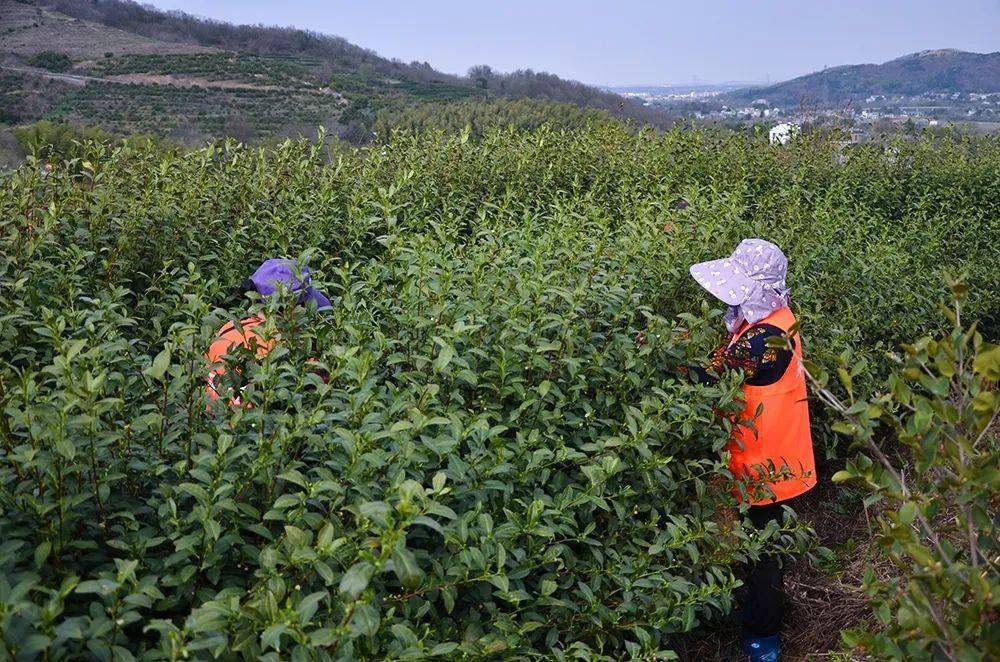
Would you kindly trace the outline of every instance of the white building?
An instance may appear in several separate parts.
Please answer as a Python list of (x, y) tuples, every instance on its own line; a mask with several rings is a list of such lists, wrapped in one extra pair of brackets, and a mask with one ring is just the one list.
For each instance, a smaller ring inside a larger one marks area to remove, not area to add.
[(798, 124), (788, 123), (780, 123), (770, 129), (769, 138), (771, 144), (786, 145), (801, 132), (801, 128)]

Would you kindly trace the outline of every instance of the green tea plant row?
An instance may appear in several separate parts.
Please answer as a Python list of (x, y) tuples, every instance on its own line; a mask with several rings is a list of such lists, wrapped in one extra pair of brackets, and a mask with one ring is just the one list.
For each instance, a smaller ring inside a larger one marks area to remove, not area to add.
[[(222, 88), (157, 84), (94, 82), (63, 95), (46, 116), (50, 120), (79, 122), (102, 127), (117, 134), (151, 133), (163, 136), (175, 135), (190, 141), (192, 133), (200, 137), (220, 137), (239, 132), (245, 140), (260, 140), (296, 134), (292, 131), (340, 122), (344, 126), (356, 121), (365, 126), (364, 133), (368, 138), (378, 109), (391, 105), (403, 107), (415, 101), (447, 101), (466, 98), (473, 94), (470, 89), (433, 82), (387, 81), (363, 75), (343, 74), (332, 77), (332, 91), (318, 92), (316, 83), (310, 88), (299, 86), (288, 89)], [(214, 77), (265, 85), (285, 84), (227, 74)], [(581, 125), (588, 115), (570, 107), (572, 124)], [(141, 61), (134, 64), (137, 69), (160, 70)], [(105, 73), (135, 73), (130, 70), (112, 69)], [(188, 73), (182, 68), (165, 73)], [(515, 106), (522, 114), (524, 106)], [(209, 72), (191, 71), (202, 75)]]
[[(889, 369), (880, 352), (936, 325), (943, 271), (963, 272), (971, 288), (965, 307), (988, 339), (997, 336), (995, 241), (1000, 195), (998, 145), (990, 141), (918, 143), (839, 154), (832, 144), (805, 141), (783, 151), (749, 135), (676, 131), (655, 135), (607, 126), (578, 131), (489, 132), (479, 140), (433, 133), (396, 137), (368, 151), (326, 151), (322, 144), (288, 143), (267, 151), (226, 144), (186, 153), (93, 145), (77, 160), (46, 169), (33, 162), (0, 181), (0, 408), (0, 531), (0, 644), (9, 656), (163, 658), (222, 656), (367, 659), (554, 655), (565, 658), (668, 656), (676, 637), (729, 611), (739, 563), (766, 551), (809, 551), (815, 543), (799, 522), (755, 536), (718, 516), (731, 503), (720, 454), (738, 388), (729, 380), (709, 389), (678, 379), (675, 368), (702, 355), (717, 337), (718, 320), (686, 275), (690, 262), (727, 253), (743, 235), (764, 236), (785, 246), (792, 261), (791, 283), (814, 357), (829, 364), (853, 350), (856, 386), (872, 384)], [(280, 346), (259, 363), (237, 352), (229, 373), (247, 407), (206, 406), (204, 353), (219, 325), (262, 306)], [(277, 255), (306, 258), (335, 307), (327, 316), (232, 295), (260, 260)], [(672, 211), (681, 195), (691, 207)]]
[(837, 368), (847, 394), (843, 400), (828, 389), (829, 377), (822, 369), (810, 376), (820, 400), (834, 409), (843, 418), (833, 427), (852, 440), (861, 452), (832, 477), (833, 482), (855, 481), (871, 491), (871, 498), (884, 500), (877, 541), (893, 571), (888, 573), (866, 568), (864, 584), (880, 626), (871, 631), (848, 630), (841, 633), (847, 646), (883, 658), (898, 660), (922, 659), (973, 660), (995, 659), (1000, 652), (996, 611), (1000, 603), (1000, 570), (995, 562), (1000, 551), (1000, 537), (997, 533), (997, 498), (1000, 493), (1000, 417), (1000, 345), (988, 342), (963, 315), (967, 286), (953, 280), (951, 306), (942, 309), (952, 329), (902, 346), (897, 368), (887, 381), (887, 387), (874, 397), (856, 394), (850, 381), (851, 367), (844, 362)]
[(382, 96), (411, 96), (417, 100), (445, 102), (466, 99), (477, 94), (477, 90), (469, 87), (434, 81), (416, 81), (405, 79), (387, 79), (383, 74), (362, 70), (356, 71), (335, 72), (329, 79), (330, 86), (351, 98), (373, 99)]
[(122, 135), (141, 132), (167, 135), (181, 127), (208, 135), (222, 135), (233, 121), (245, 123), (248, 138), (262, 138), (272, 136), (291, 126), (316, 126), (339, 117), (343, 104), (342, 100), (333, 95), (300, 91), (296, 92), (252, 89), (217, 89), (197, 87), (106, 83), (90, 83), (85, 87), (68, 95), (49, 115), (54, 119), (92, 122)]
[(460, 133), (468, 127), (470, 136), (477, 139), (489, 130), (499, 127), (513, 127), (519, 130), (537, 129), (544, 125), (558, 129), (572, 129), (595, 124), (618, 122), (616, 118), (604, 111), (578, 107), (571, 104), (529, 99), (500, 99), (488, 101), (481, 100), (443, 103), (408, 104), (391, 105), (379, 111), (376, 117), (374, 128), (376, 135), (389, 136), (395, 131), (422, 132), (435, 129), (449, 132)]
[(230, 80), (269, 85), (298, 86), (311, 77), (308, 69), (291, 61), (262, 57), (245, 53), (224, 53), (196, 53), (167, 55), (155, 54), (128, 54), (109, 59), (99, 60), (94, 67), (96, 75), (105, 76), (140, 73), (194, 75), (203, 76), (211, 80)]

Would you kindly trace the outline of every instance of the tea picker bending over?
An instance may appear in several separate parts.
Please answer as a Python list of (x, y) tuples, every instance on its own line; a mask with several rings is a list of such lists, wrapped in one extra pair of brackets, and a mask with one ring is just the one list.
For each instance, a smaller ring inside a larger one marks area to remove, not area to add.
[[(314, 306), (318, 310), (330, 309), (330, 300), (312, 285), (308, 267), (299, 268), (295, 259), (268, 259), (239, 288), (240, 295), (255, 291), (263, 297), (276, 296), (282, 287), (292, 293), (298, 293), (297, 304), (307, 306)], [(207, 353), (207, 358), (212, 367), (208, 376), (206, 389), (209, 400), (214, 401), (219, 398), (218, 382), (227, 371), (222, 359), (240, 346), (249, 349), (258, 360), (267, 355), (274, 346), (274, 341), (263, 338), (258, 330), (265, 321), (263, 314), (258, 313), (245, 318), (238, 323), (228, 322), (220, 328)], [(233, 396), (230, 402), (231, 406), (240, 407), (239, 396)]]
[[(729, 469), (744, 487), (739, 498), (749, 504), (749, 520), (760, 531), (771, 521), (782, 522), (783, 506), (817, 484), (810, 427), (801, 338), (792, 328), (797, 321), (791, 310), (787, 283), (787, 259), (779, 247), (762, 239), (745, 239), (730, 257), (692, 265), (689, 272), (703, 288), (729, 306), (724, 319), (730, 337), (712, 356), (709, 369), (693, 368), (693, 376), (700, 381), (712, 383), (720, 372), (739, 369), (745, 377), (742, 386), (744, 406), (727, 449), (730, 454)], [(780, 659), (780, 632), (784, 609), (783, 574), (780, 559), (766, 555), (747, 568), (747, 597), (743, 606), (744, 650), (754, 662), (773, 662)], [(770, 338), (786, 338), (792, 348), (770, 347)]]

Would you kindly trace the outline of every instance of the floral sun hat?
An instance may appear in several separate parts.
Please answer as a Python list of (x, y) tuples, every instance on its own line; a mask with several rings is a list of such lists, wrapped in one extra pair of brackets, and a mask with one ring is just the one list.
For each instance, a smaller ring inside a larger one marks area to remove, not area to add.
[(689, 270), (693, 278), (705, 289), (730, 307), (726, 317), (727, 326), (733, 332), (745, 321), (752, 324), (764, 319), (774, 311), (789, 304), (789, 292), (786, 282), (788, 265), (787, 258), (778, 246), (762, 239), (753, 238), (743, 240), (730, 257), (699, 263), (691, 266)]

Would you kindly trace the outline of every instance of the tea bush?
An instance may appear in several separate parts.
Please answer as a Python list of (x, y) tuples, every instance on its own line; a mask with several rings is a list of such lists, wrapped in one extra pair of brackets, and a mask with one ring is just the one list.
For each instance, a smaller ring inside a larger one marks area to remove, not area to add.
[(338, 96), (320, 93), (303, 88), (280, 90), (264, 88), (220, 88), (93, 81), (63, 97), (49, 115), (59, 120), (77, 122), (93, 122), (106, 129), (120, 135), (147, 133), (163, 136), (179, 134), (187, 138), (185, 131), (192, 132), (199, 136), (226, 136), (227, 122), (241, 122), (247, 140), (272, 137), (292, 128), (303, 126), (314, 127), (337, 118), (344, 103)]
[(126, 54), (98, 61), (94, 67), (94, 74), (100, 76), (111, 76), (129, 74), (162, 74), (203, 76), (209, 80), (228, 80), (267, 85), (298, 86), (311, 76), (308, 69), (294, 62), (280, 59), (263, 57), (247, 53), (212, 52), (208, 53), (162, 54)]
[(379, 110), (374, 126), (376, 135), (391, 135), (393, 131), (423, 132), (433, 128), (451, 132), (469, 131), (472, 137), (479, 138), (486, 132), (497, 127), (514, 127), (520, 130), (536, 129), (546, 124), (550, 128), (574, 129), (583, 126), (617, 122), (616, 118), (606, 111), (578, 107), (571, 104), (531, 99), (501, 99), (487, 101), (481, 100), (444, 103), (408, 104), (398, 104)]
[[(864, 581), (883, 629), (875, 632), (845, 632), (842, 637), (851, 647), (896, 660), (995, 660), (1000, 654), (1000, 635), (995, 614), (1000, 603), (1000, 571), (996, 564), (1000, 543), (996, 526), (998, 496), (1000, 492), (1000, 428), (994, 427), (1000, 408), (996, 387), (1000, 374), (1000, 346), (985, 342), (975, 325), (967, 326), (961, 315), (966, 286), (954, 282), (954, 309), (945, 311), (954, 325), (949, 335), (926, 337), (904, 347), (906, 354), (882, 395), (843, 402), (823, 387), (829, 379), (821, 373), (816, 377), (822, 397), (845, 417), (836, 428), (857, 442), (862, 454), (833, 476), (835, 482), (854, 480), (871, 488), (873, 497), (888, 501), (888, 511), (880, 520), (880, 541), (898, 573), (887, 578), (869, 569)], [(900, 448), (892, 448), (880, 436), (896, 440)], [(853, 396), (849, 377), (844, 385)]]
[[(728, 490), (707, 484), (726, 475), (718, 453), (729, 435), (720, 411), (733, 410), (737, 385), (694, 386), (674, 378), (675, 366), (695, 360), (716, 338), (718, 322), (686, 275), (688, 263), (728, 252), (743, 235), (766, 236), (788, 248), (797, 305), (809, 330), (810, 354), (823, 362), (848, 347), (873, 359), (869, 382), (888, 369), (873, 357), (911, 332), (930, 330), (941, 270), (965, 270), (974, 293), (966, 304), (988, 338), (996, 338), (998, 145), (991, 141), (901, 144), (897, 153), (861, 149), (843, 160), (829, 144), (805, 141), (787, 151), (751, 136), (675, 131), (660, 136), (603, 126), (577, 132), (489, 132), (479, 141), (441, 135), (401, 136), (370, 150), (326, 152), (322, 144), (287, 143), (269, 151), (226, 144), (184, 154), (91, 143), (83, 157), (46, 171), (33, 162), (0, 180), (0, 408), (0, 532), (0, 646), (17, 658), (136, 657), (402, 658), (553, 654), (565, 658), (669, 655), (673, 637), (730, 610), (738, 562), (772, 550), (807, 551), (815, 544), (802, 524), (755, 535), (718, 517), (733, 502)], [(206, 406), (204, 353), (218, 326), (263, 307), (267, 333), (283, 340), (260, 364), (237, 352), (230, 378), (247, 407)], [(326, 317), (276, 302), (249, 302), (230, 295), (263, 258), (302, 255), (335, 305)], [(674, 212), (679, 195), (692, 205)]]
[(29, 58), (27, 62), (30, 66), (46, 69), (55, 72), (64, 72), (70, 69), (73, 64), (69, 56), (64, 53), (53, 51), (42, 51)]

